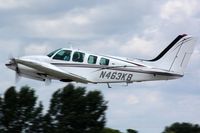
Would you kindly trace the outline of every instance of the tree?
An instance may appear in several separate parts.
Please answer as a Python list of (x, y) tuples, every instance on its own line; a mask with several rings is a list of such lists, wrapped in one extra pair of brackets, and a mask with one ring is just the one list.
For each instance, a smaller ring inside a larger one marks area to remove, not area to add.
[[(2, 103), (2, 99), (0, 95), (0, 120), (2, 119), (3, 115), (2, 108), (3, 110)], [(4, 127), (3, 126), (2, 121), (0, 121), (0, 128), (0, 132), (2, 132)]]
[(62, 89), (60, 89), (53, 94), (50, 104), (50, 107), (45, 117), (45, 132), (52, 133), (62, 133), (66, 132), (71, 133), (100, 133), (104, 127), (105, 125), (105, 111), (107, 108), (107, 102), (103, 101), (103, 97), (99, 91), (91, 91), (87, 93), (86, 92), (85, 88), (81, 87), (79, 87), (75, 88), (72, 84), (68, 85)]
[[(42, 113), (43, 109), (42, 103), (37, 104), (37, 98), (34, 90), (27, 86), (22, 87), (19, 91), (16, 91), (15, 87), (11, 87), (5, 92), (3, 97), (0, 97), (0, 132), (7, 133), (61, 133), (65, 132), (70, 133), (101, 133), (104, 128), (106, 120), (105, 117), (105, 112), (107, 108), (107, 102), (103, 98), (102, 94), (98, 91), (92, 91), (86, 92), (85, 88), (81, 87), (75, 88), (71, 83), (65, 87), (56, 91), (52, 96), (50, 103), (49, 109), (45, 115)], [(119, 131), (115, 133), (120, 133)]]
[(33, 115), (35, 117), (32, 121), (32, 125), (30, 125), (30, 129), (28, 129), (32, 132), (30, 133), (44, 133), (44, 116), (42, 112), (43, 110), (43, 106), (41, 102), (40, 102), (38, 107), (36, 107)]
[(1, 132), (8, 133), (14, 132), (17, 133), (26, 132), (30, 132), (35, 133), (39, 131), (32, 131), (33, 128), (31, 127), (38, 127), (38, 121), (37, 123), (35, 122), (38, 117), (42, 115), (42, 111), (41, 106), (37, 107), (36, 106), (37, 97), (35, 95), (35, 91), (26, 86), (24, 87), (22, 87), (18, 93), (15, 89), (15, 87), (11, 87), (5, 92), (4, 97), (1, 101), (2, 103), (2, 114), (0, 122), (2, 125)]
[(13, 132), (17, 131), (16, 127), (15, 126), (17, 114), (16, 115), (17, 103), (17, 93), (14, 87), (10, 87), (5, 93), (4, 95), (4, 99), (2, 99), (2, 117), (1, 122), (3, 127), (2, 131), (5, 132)]
[(196, 124), (186, 123), (177, 123), (179, 122), (175, 123), (168, 127), (166, 127), (163, 133), (200, 133), (200, 126)]
[(127, 133), (138, 133), (138, 131), (131, 129), (127, 129)]
[(104, 128), (102, 132), (100, 133), (122, 133), (118, 130), (117, 130), (109, 128)]

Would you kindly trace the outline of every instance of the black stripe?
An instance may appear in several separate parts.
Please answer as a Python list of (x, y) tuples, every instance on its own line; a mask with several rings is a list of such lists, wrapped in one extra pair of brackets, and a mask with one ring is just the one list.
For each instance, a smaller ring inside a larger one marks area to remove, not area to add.
[(129, 65), (131, 66), (126, 65), (116, 66), (107, 66), (103, 65), (89, 64), (83, 64), (69, 63), (52, 63), (50, 64), (62, 67), (79, 67), (92, 68), (107, 69), (109, 69), (121, 67), (125, 68), (130, 67), (143, 67), (141, 66), (135, 66)]
[(170, 43), (156, 58), (149, 60), (145, 60), (148, 61), (156, 61), (160, 59), (173, 47), (179, 40), (185, 36), (187, 35), (186, 34), (180, 35), (179, 36), (175, 38), (175, 40)]

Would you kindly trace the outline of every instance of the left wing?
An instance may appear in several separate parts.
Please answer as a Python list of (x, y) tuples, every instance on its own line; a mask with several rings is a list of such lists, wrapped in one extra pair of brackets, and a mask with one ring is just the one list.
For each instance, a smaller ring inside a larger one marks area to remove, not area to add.
[(37, 70), (43, 72), (48, 75), (54, 77), (58, 79), (68, 79), (79, 82), (84, 83), (86, 83), (91, 82), (89, 81), (85, 78), (81, 76), (65, 71), (57, 67), (56, 66), (49, 63), (43, 62), (27, 59), (16, 59), (16, 62), (23, 65)]

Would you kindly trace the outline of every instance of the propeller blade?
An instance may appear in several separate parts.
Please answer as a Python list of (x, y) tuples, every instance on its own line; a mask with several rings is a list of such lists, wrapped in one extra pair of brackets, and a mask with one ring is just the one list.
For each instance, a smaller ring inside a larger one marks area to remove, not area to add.
[(15, 72), (16, 70), (15, 77), (15, 83), (18, 83), (20, 79), (21, 75), (20, 70), (18, 66), (18, 64), (15, 58), (10, 58), (11, 62), (15, 65)]
[(45, 86), (47, 86), (51, 84), (51, 79), (50, 78), (46, 78), (45, 81)]
[(10, 59), (12, 63), (13, 61), (14, 66), (15, 64), (16, 69), (15, 69), (17, 74), (20, 74), (20, 70), (19, 69), (18, 64), (15, 58), (12, 58)]
[(21, 77), (21, 75), (20, 74), (16, 72), (15, 75), (15, 83), (18, 83)]

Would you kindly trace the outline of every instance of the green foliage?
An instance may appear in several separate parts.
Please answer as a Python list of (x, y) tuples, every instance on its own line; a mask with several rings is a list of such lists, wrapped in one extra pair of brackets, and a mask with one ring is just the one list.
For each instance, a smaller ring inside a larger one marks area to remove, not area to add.
[(2, 120), (3, 114), (2, 110), (3, 108), (2, 107), (3, 103), (2, 102), (2, 98), (0, 96), (0, 131), (4, 130), (2, 129), (4, 128), (1, 120)]
[(139, 133), (135, 130), (131, 129), (127, 129), (127, 133)]
[(100, 133), (122, 133), (118, 130), (117, 130), (109, 128), (104, 128), (102, 132)]
[[(25, 86), (24, 88), (23, 86), (19, 92), (16, 91), (14, 87), (11, 87), (5, 92), (4, 97), (5, 98), (1, 99), (1, 108), (2, 106), (1, 113), (1, 117), (0, 121), (1, 125), (0, 132), (9, 133), (13, 133), (30, 132), (35, 133), (30, 129), (34, 129), (31, 127), (36, 126), (37, 128), (38, 123), (39, 122), (35, 123), (34, 122), (40, 113), (41, 116), (41, 111), (43, 110), (38, 111), (38, 109), (39, 107), (34, 106), (36, 105), (37, 98), (33, 89), (28, 88), (30, 87)], [(38, 131), (34, 132), (36, 133)]]
[(87, 93), (86, 92), (85, 88), (80, 87), (76, 88), (71, 84), (68, 85), (62, 89), (60, 89), (53, 94), (50, 104), (50, 109), (49, 109), (47, 114), (45, 117), (46, 121), (45, 126), (45, 131), (51, 133), (62, 133), (66, 132), (71, 133), (97, 133), (101, 131), (104, 127), (105, 123), (105, 112), (107, 108), (106, 104), (108, 103), (103, 100), (103, 97), (99, 91), (91, 91)]
[(200, 126), (196, 124), (195, 125), (190, 123), (175, 123), (170, 126), (165, 128), (164, 132), (162, 133), (200, 133)]
[(38, 107), (35, 108), (35, 111), (33, 115), (35, 116), (32, 122), (32, 125), (30, 127), (30, 131), (33, 133), (44, 133), (44, 127), (43, 129), (44, 125), (44, 116), (42, 112), (43, 110), (43, 106), (41, 102), (40, 102)]
[[(107, 108), (107, 103), (104, 99), (100, 91), (89, 91), (87, 92), (85, 88), (81, 87), (74, 87), (71, 83), (65, 87), (54, 92), (51, 99), (49, 108), (46, 114), (43, 114), (43, 106), (41, 102), (37, 102), (37, 98), (34, 90), (27, 86), (22, 87), (19, 91), (16, 91), (15, 87), (10, 87), (5, 93), (3, 97), (0, 97), (0, 132), (3, 133), (122, 133), (118, 130), (116, 130), (109, 128), (104, 128), (106, 120), (105, 117), (105, 112)], [(137, 131), (128, 128), (127, 133), (137, 133)]]
[[(100, 133), (123, 133), (118, 130), (109, 128), (104, 128), (102, 132)], [(131, 129), (127, 129), (127, 133), (139, 133), (135, 130)]]

